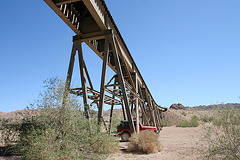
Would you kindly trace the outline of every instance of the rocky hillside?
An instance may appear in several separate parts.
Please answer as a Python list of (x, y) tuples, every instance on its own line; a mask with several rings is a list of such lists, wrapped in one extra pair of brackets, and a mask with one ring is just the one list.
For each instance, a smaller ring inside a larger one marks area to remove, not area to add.
[(224, 107), (229, 108), (235, 108), (240, 109), (240, 103), (229, 103), (225, 104), (221, 104), (209, 105), (202, 105), (191, 107), (185, 107), (185, 109), (197, 109), (206, 110), (213, 109), (226, 108)]
[(19, 110), (7, 113), (1, 112), (0, 113), (0, 118), (21, 118), (25, 116), (26, 115), (34, 115), (36, 114), (36, 110), (26, 109), (22, 110)]

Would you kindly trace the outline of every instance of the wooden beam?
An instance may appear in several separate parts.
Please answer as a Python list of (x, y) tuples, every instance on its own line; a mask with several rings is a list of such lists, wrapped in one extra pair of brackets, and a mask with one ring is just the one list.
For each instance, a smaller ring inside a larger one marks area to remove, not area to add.
[(144, 89), (146, 96), (147, 103), (150, 110), (150, 112), (153, 122), (153, 123), (156, 128), (156, 123), (155, 116), (153, 111), (153, 107), (151, 102), (151, 98), (150, 95), (149, 95), (147, 90), (145, 89)]
[(75, 61), (76, 53), (76, 48), (74, 44), (73, 43), (72, 50), (70, 60), (68, 70), (66, 81), (66, 89), (70, 89), (71, 79), (72, 79), (73, 69)]
[(76, 48), (73, 43), (72, 50), (70, 60), (68, 70), (67, 76), (65, 84), (65, 88), (64, 93), (62, 105), (63, 109), (65, 106), (65, 101), (68, 96), (71, 83), (73, 71), (74, 64), (75, 62), (76, 52)]
[(120, 55), (122, 59), (123, 63), (123, 65), (126, 69), (127, 75), (128, 76), (131, 83), (131, 86), (135, 92), (136, 90), (136, 89), (132, 76), (130, 72), (131, 69), (128, 67), (125, 57), (124, 58), (123, 53), (121, 53), (121, 52), (119, 44), (115, 45), (117, 46), (118, 53), (120, 53), (122, 54), (120, 54)]
[(123, 116), (124, 120), (126, 120), (126, 113), (123, 101), (121, 98), (122, 106), (121, 104), (122, 108)]
[[(111, 134), (112, 118), (114, 105), (114, 102), (111, 106), (110, 114), (109, 127), (109, 133)], [(115, 94), (113, 94), (112, 98), (115, 99)], [(114, 80), (114, 84), (116, 84), (116, 77)], [(116, 89), (116, 85), (114, 85), (114, 89)]]
[(83, 4), (84, 3), (88, 10), (91, 14), (94, 19), (98, 25), (102, 30), (105, 30), (107, 27), (105, 23), (106, 23), (106, 19), (105, 14), (106, 13), (102, 12), (101, 4), (98, 3), (101, 1), (91, 0), (83, 0)]
[(101, 80), (100, 95), (99, 105), (98, 114), (98, 122), (100, 125), (102, 116), (103, 112), (104, 100), (105, 93), (105, 89), (106, 77), (107, 67), (109, 52), (109, 38), (106, 38), (105, 40), (104, 55), (102, 69), (102, 75)]
[(147, 116), (143, 105), (142, 103), (138, 103), (140, 104), (140, 107), (142, 111), (142, 113), (148, 126), (150, 126), (150, 124)]
[(81, 33), (69, 19), (62, 13), (58, 7), (54, 4), (52, 0), (44, 0), (55, 13), (69, 26), (75, 33), (79, 35), (80, 33), (81, 35)]
[(112, 30), (105, 30), (101, 31), (95, 32), (83, 34), (74, 36), (74, 41), (88, 42), (89, 41), (103, 39), (111, 36), (112, 32)]
[(156, 109), (155, 103), (154, 103), (152, 99), (151, 101), (153, 108), (154, 113), (155, 117), (154, 115), (155, 119), (157, 128), (160, 129), (160, 123)]
[(79, 63), (80, 71), (80, 75), (82, 87), (83, 93), (84, 109), (85, 115), (88, 120), (90, 118), (89, 113), (88, 95), (87, 91), (86, 80), (85, 75), (84, 62), (83, 58), (82, 47), (81, 42), (74, 42), (73, 42), (75, 46), (76, 44), (76, 48), (78, 51)]
[[(136, 96), (135, 102), (135, 106), (136, 118), (136, 125), (137, 123), (136, 129), (137, 134), (140, 130), (139, 129), (139, 103), (138, 105), (139, 100)], [(133, 80), (132, 78), (135, 89), (135, 93), (138, 94), (138, 83), (137, 74), (135, 71), (133, 74)]]
[(60, 5), (65, 4), (77, 2), (82, 0), (55, 0), (56, 5)]
[(139, 128), (139, 109), (138, 98), (136, 98), (135, 106), (136, 112), (136, 122), (137, 126), (136, 127), (136, 132), (138, 133), (140, 131)]
[(135, 129), (131, 113), (130, 109), (127, 95), (124, 82), (123, 74), (120, 66), (120, 62), (118, 54), (116, 50), (116, 46), (114, 36), (111, 38), (111, 42), (110, 42), (112, 47), (113, 53), (114, 58), (117, 71), (118, 77), (118, 81), (121, 87), (123, 96), (124, 103), (127, 114), (127, 116), (130, 128), (131, 133), (135, 132)]
[(89, 84), (92, 90), (93, 88), (94, 90), (91, 79), (86, 66), (85, 61), (83, 61), (84, 67), (87, 77)]

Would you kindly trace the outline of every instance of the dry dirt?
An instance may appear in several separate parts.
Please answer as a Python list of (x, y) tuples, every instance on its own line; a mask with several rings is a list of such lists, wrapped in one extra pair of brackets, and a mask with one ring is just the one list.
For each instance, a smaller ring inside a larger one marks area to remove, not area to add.
[[(131, 160), (145, 160), (149, 159), (154, 160), (160, 159), (167, 160), (193, 160), (198, 159), (200, 155), (198, 151), (203, 148), (204, 144), (204, 142), (200, 140), (205, 131), (203, 125), (198, 126), (200, 127), (187, 128), (175, 127), (176, 126), (170, 127), (164, 127), (160, 134), (160, 140), (162, 144), (163, 148), (161, 152), (156, 153), (152, 154), (138, 154), (128, 153), (123, 151), (123, 152), (112, 155), (107, 159), (109, 160), (113, 159), (118, 160), (122, 160), (126, 159)], [(127, 147), (127, 143), (130, 143), (128, 142), (120, 142), (120, 147), (122, 148)]]

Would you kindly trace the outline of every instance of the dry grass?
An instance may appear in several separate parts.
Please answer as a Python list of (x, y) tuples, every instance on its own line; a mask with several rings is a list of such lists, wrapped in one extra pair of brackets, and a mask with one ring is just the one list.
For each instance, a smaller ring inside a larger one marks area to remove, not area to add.
[(159, 135), (151, 131), (149, 131), (145, 130), (138, 133), (135, 133), (131, 136), (129, 145), (128, 146), (127, 151), (132, 152), (143, 153), (147, 154), (151, 153), (155, 153), (160, 152), (162, 148), (161, 144), (159, 140)]

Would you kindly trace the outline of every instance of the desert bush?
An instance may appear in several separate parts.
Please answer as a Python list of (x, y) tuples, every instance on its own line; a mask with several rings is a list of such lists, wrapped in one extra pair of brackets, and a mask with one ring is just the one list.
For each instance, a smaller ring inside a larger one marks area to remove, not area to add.
[[(17, 131), (19, 119), (11, 118), (1, 118), (0, 121), (0, 142), (2, 146), (10, 145), (15, 143), (15, 142), (19, 140), (19, 131)], [(20, 120), (21, 122), (21, 119)]]
[(214, 117), (206, 115), (204, 115), (200, 117), (200, 120), (203, 122), (212, 122), (214, 119)]
[(217, 114), (213, 122), (214, 125), (211, 126), (206, 128), (208, 133), (204, 136), (204, 140), (208, 142), (208, 146), (207, 150), (203, 152), (203, 155), (205, 159), (230, 159), (235, 160), (240, 159), (240, 113), (239, 109), (231, 108), (233, 109), (228, 109), (224, 108), (226, 109), (219, 109)]
[(117, 127), (121, 122), (123, 120), (123, 116), (121, 115), (113, 115), (112, 119), (111, 132), (117, 132)]
[(187, 113), (183, 111), (182, 110), (181, 115), (186, 116), (187, 114)]
[(199, 126), (199, 118), (195, 115), (193, 116), (192, 116), (190, 120), (183, 120), (179, 122), (176, 126), (179, 127), (195, 127)]
[(130, 143), (128, 145), (127, 151), (132, 152), (143, 153), (147, 154), (151, 153), (155, 153), (161, 151), (162, 147), (159, 140), (159, 135), (155, 133), (152, 131), (145, 130), (138, 133), (134, 133), (130, 138)]
[[(100, 128), (95, 118), (91, 118), (90, 120), (86, 119), (83, 109), (77, 98), (73, 95), (69, 95), (68, 97), (64, 97), (64, 82), (56, 78), (45, 81), (45, 91), (40, 95), (40, 99), (30, 106), (33, 108), (37, 108), (38, 114), (31, 116), (24, 117), (22, 120), (15, 123), (6, 123), (4, 130), (11, 130), (19, 133), (19, 139), (17, 143), (18, 152), (27, 159), (99, 159), (103, 158), (110, 153), (116, 151), (117, 147), (117, 142), (108, 134), (99, 132)], [(63, 107), (63, 98), (65, 98), (64, 105)]]
[(163, 112), (163, 117), (162, 121), (163, 125), (170, 126), (172, 126), (172, 124), (175, 125), (180, 121), (182, 121), (182, 117), (174, 112), (175, 111), (166, 111), (168, 112)]
[(166, 118), (162, 118), (161, 121), (163, 127), (169, 127), (174, 125), (174, 123), (170, 120)]

